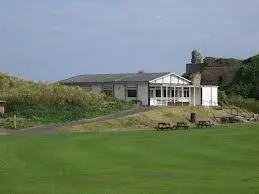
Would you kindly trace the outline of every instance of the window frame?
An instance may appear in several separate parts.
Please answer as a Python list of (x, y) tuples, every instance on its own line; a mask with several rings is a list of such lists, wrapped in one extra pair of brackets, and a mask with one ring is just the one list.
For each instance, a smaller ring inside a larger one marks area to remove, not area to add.
[(103, 84), (102, 87), (102, 92), (107, 96), (114, 97), (114, 85), (112, 84)]
[(190, 96), (190, 92), (188, 87), (184, 87), (183, 90), (184, 96), (182, 97), (189, 98)]
[[(138, 84), (136, 83), (128, 83), (126, 86), (126, 97), (129, 98), (133, 98), (137, 99), (138, 95)], [(135, 93), (135, 95), (130, 95), (129, 91), (132, 92), (134, 91)]]

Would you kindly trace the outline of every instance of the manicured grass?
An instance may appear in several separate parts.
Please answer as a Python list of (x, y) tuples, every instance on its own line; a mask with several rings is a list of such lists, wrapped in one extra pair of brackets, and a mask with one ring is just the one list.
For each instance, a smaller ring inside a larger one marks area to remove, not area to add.
[(0, 137), (0, 193), (6, 194), (10, 193), (25, 194), (45, 193), (49, 194), (86, 193), (206, 193), (245, 193), (259, 193), (259, 125), (239, 126), (185, 131), (163, 132), (150, 131), (68, 134), (48, 136), (18, 137), (5, 136)]

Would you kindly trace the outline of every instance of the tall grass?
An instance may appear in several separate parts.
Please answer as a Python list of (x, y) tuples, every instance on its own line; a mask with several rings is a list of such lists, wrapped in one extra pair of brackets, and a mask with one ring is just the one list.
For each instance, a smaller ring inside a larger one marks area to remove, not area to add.
[[(65, 86), (58, 83), (54, 84), (40, 83), (33, 82), (10, 76), (6, 74), (0, 73), (0, 100), (6, 100), (6, 115), (0, 115), (0, 126), (9, 126), (12, 119), (11, 119), (14, 114), (18, 116), (18, 119), (28, 121), (30, 122), (21, 122), (26, 124), (26, 126), (32, 126), (41, 123), (51, 123), (69, 121), (94, 117), (121, 111), (132, 107), (132, 104), (120, 101), (107, 97), (103, 94), (96, 94), (89, 92), (85, 89), (79, 87)], [(21, 127), (25, 127), (23, 123)]]
[(239, 107), (242, 108), (246, 109), (255, 113), (259, 114), (259, 101), (251, 98), (246, 99), (236, 96), (235, 97), (231, 97), (230, 102), (231, 105), (234, 105)]
[(37, 83), (20, 79), (1, 73), (0, 76), (0, 99), (7, 101), (7, 110), (13, 110), (15, 106), (22, 105), (33, 105), (37, 104), (50, 105), (66, 105), (81, 106), (85, 107), (95, 105), (106, 102), (106, 96), (99, 94), (94, 94), (89, 92), (85, 89), (78, 87), (74, 87), (66, 86), (58, 84), (49, 84)]
[(256, 100), (252, 98), (244, 98), (243, 96), (239, 95), (225, 95), (227, 94), (223, 91), (220, 91), (219, 94), (219, 100), (221, 105), (226, 105), (230, 106), (233, 105), (241, 108), (246, 109), (255, 113), (259, 113), (259, 100)]

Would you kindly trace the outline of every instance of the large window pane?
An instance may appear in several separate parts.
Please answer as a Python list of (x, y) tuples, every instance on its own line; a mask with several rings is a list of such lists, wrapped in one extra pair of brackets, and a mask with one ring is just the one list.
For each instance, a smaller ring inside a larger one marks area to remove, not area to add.
[(127, 97), (134, 98), (138, 97), (137, 96), (137, 91), (138, 85), (135, 83), (130, 83), (132, 84), (127, 84), (126, 88), (127, 92)]
[(176, 92), (174, 93), (176, 93), (176, 97), (182, 97), (182, 89), (180, 88), (176, 88)]
[[(156, 97), (161, 97), (161, 90), (156, 90)], [(163, 97), (166, 97), (166, 90), (164, 88), (163, 93)], [(169, 89), (168, 91), (168, 94), (167, 94), (169, 98)]]
[(172, 89), (171, 94), (172, 97), (176, 97), (174, 95), (174, 92), (175, 94), (174, 89)]
[(129, 97), (137, 97), (137, 90), (127, 90), (128, 96)]
[(156, 97), (161, 97), (161, 90), (156, 90)]
[(184, 88), (184, 97), (189, 97), (190, 93), (189, 95), (189, 88)]

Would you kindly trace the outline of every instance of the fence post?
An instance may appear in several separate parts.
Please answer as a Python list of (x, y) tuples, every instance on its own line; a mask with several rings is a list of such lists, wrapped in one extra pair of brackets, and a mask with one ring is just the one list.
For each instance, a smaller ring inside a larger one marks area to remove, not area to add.
[(15, 114), (14, 116), (14, 129), (18, 128), (17, 127), (17, 119)]

